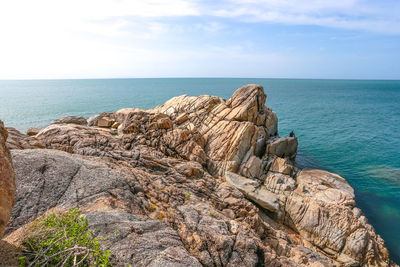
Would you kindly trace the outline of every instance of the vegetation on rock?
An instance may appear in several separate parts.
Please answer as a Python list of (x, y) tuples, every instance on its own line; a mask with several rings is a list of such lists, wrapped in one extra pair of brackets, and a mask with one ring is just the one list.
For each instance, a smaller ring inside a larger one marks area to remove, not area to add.
[(19, 258), (20, 266), (111, 266), (110, 258), (111, 254), (111, 250), (101, 250), (100, 243), (103, 239), (95, 238), (96, 232), (89, 229), (88, 220), (80, 214), (79, 209), (70, 209), (67, 213), (59, 214), (52, 213), (34, 223), (31, 229), (32, 233), (22, 244), (27, 248), (24, 252), (24, 256)]

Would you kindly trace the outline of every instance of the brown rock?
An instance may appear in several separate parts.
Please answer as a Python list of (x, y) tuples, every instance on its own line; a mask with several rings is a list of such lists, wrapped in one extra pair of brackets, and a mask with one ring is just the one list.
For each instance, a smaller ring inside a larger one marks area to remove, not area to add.
[(29, 128), (27, 131), (27, 135), (29, 136), (33, 136), (38, 134), (39, 133), (41, 129), (39, 128)]
[(243, 168), (242, 173), (245, 177), (254, 178), (255, 178), (259, 177), (262, 169), (262, 163), (261, 159), (255, 156), (251, 156), (248, 160)]
[(284, 157), (293, 158), (295, 157), (297, 152), (298, 142), (297, 137), (283, 137), (279, 138), (275, 138), (270, 141), (267, 145), (266, 152), (268, 154), (275, 155), (279, 157)]
[(111, 127), (111, 128), (116, 129), (122, 124), (119, 122), (114, 122)]
[(273, 162), (269, 170), (273, 172), (276, 172), (284, 174), (289, 175), (291, 174), (293, 170), (293, 166), (287, 163), (283, 158), (277, 157)]
[(172, 123), (171, 119), (167, 118), (162, 118), (157, 121), (157, 125), (159, 129), (168, 129), (172, 127)]
[(37, 139), (36, 136), (29, 136), (20, 132), (16, 129), (11, 127), (6, 127), (6, 128), (8, 132), (7, 147), (10, 149), (27, 149), (44, 148), (46, 147), (44, 143)]
[(105, 127), (107, 128), (112, 126), (114, 122), (114, 120), (113, 120), (108, 117), (104, 117), (100, 118), (97, 122), (97, 126), (100, 127)]
[(83, 125), (87, 125), (87, 121), (84, 117), (74, 116), (67, 116), (60, 118), (53, 121), (51, 124), (74, 124)]
[(15, 182), (14, 171), (12, 162), (9, 150), (6, 146), (6, 142), (8, 134), (6, 130), (2, 121), (0, 121), (0, 238), (3, 236), (5, 228), (9, 219), (10, 218), (15, 199)]
[(188, 120), (188, 115), (186, 114), (182, 114), (178, 116), (175, 120), (175, 121), (178, 125), (183, 123)]
[[(52, 207), (64, 209), (71, 206), (80, 206), (90, 217), (90, 223), (100, 227), (101, 234), (108, 234), (118, 229), (121, 233), (105, 245), (112, 249), (120, 265), (137, 264), (141, 265), (194, 266), (201, 264), (207, 266), (389, 266), (390, 260), (382, 239), (377, 235), (360, 210), (356, 208), (352, 189), (341, 176), (317, 170), (298, 170), (293, 167), (298, 143), (297, 138), (279, 137), (276, 113), (264, 105), (267, 97), (260, 85), (248, 85), (238, 89), (229, 100), (213, 96), (190, 97), (186, 95), (173, 98), (162, 105), (150, 110), (124, 109), (111, 113), (102, 113), (88, 120), (90, 126), (97, 126), (102, 117), (119, 124), (116, 130), (89, 127), (85, 125), (62, 124), (49, 126), (39, 132), (33, 139), (42, 142), (49, 148), (66, 151), (70, 153), (50, 150), (13, 150), (18, 186), (18, 199), (8, 229), (11, 238), (14, 230)], [(26, 135), (18, 138), (28, 144)]]

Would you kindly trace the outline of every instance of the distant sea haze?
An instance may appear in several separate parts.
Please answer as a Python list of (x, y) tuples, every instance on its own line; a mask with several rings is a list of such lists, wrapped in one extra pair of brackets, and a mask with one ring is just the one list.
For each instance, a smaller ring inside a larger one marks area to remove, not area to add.
[(172, 78), (168, 79), (120, 79), (64, 80), (0, 81), (0, 93), (1, 97), (0, 118), (6, 125), (25, 131), (30, 127), (45, 127), (54, 119), (67, 115), (89, 116), (106, 111), (115, 111), (121, 108), (132, 107), (147, 109), (163, 103), (172, 97), (184, 94), (196, 96), (206, 94), (229, 98), (237, 88), (249, 83), (262, 84), (267, 95), (267, 105), (275, 111), (279, 119), (279, 134), (283, 136), (288, 135), (292, 129), (299, 138), (299, 151), (296, 162), (302, 167), (321, 168), (344, 176), (355, 190), (357, 203), (376, 230), (384, 239), (394, 261), (400, 263), (400, 102), (400, 81), (346, 80), (246, 79)]

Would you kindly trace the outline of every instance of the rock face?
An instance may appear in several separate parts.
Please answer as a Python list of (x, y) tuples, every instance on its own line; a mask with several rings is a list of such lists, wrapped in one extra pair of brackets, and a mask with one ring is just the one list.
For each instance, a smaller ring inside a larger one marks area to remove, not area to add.
[(277, 115), (265, 106), (266, 96), (260, 85), (247, 85), (240, 88), (227, 100), (213, 96), (190, 97), (185, 95), (173, 98), (162, 105), (150, 110), (130, 108), (111, 113), (102, 113), (88, 119), (88, 124), (51, 124), (32, 137), (22, 136), (13, 143), (31, 144), (33, 139), (48, 149), (17, 150), (31, 146), (11, 146), (17, 181), (17, 199), (7, 231), (6, 241), (18, 245), (18, 233), (23, 226), (48, 210), (79, 207), (94, 228), (100, 228), (99, 235), (106, 236), (118, 229), (120, 233), (107, 241), (104, 246), (113, 250), (117, 266), (235, 266), (391, 266), (389, 256), (382, 240), (355, 205), (353, 190), (341, 176), (319, 170), (299, 170), (294, 165), (298, 142), (296, 137), (278, 137)]
[(83, 125), (87, 125), (87, 121), (85, 118), (77, 116), (67, 116), (60, 118), (53, 121), (52, 124), (74, 124)]
[(2, 237), (4, 233), (5, 228), (9, 219), (11, 215), (12, 208), (14, 204), (15, 198), (15, 180), (13, 167), (9, 151), (6, 146), (6, 141), (8, 134), (7, 130), (5, 129), (2, 121), (0, 121), (0, 237)]
[(20, 132), (16, 129), (11, 127), (5, 127), (8, 132), (7, 147), (10, 149), (29, 149), (40, 148), (44, 148), (46, 147), (44, 143), (40, 141), (33, 136), (31, 136), (24, 134)]

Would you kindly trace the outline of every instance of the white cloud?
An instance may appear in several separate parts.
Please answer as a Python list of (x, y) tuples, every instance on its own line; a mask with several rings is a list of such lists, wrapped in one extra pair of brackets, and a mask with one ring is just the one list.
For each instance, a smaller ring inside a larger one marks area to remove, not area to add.
[[(276, 23), (292, 25), (309, 25), (322, 26), (336, 28), (351, 29), (369, 31), (387, 34), (400, 34), (400, 2), (394, 1), (377, 1), (374, 3), (358, 0), (338, 0), (334, 1), (314, 0), (229, 0), (215, 9), (212, 14), (219, 17), (238, 19), (245, 22), (259, 22)], [(391, 2), (384, 6), (383, 2)]]
[[(199, 68), (199, 75), (207, 75), (207, 68), (214, 68), (223, 76), (239, 70), (235, 62), (242, 62), (242, 65), (261, 65), (264, 60), (283, 67), (287, 59), (284, 54), (250, 53), (253, 49), (242, 40), (236, 40), (229, 46), (218, 43), (219, 34), (232, 29), (230, 23), (250, 25), (254, 23), (275, 23), (291, 25), (315, 25), (329, 27), (370, 31), (381, 33), (400, 34), (400, 3), (395, 0), (387, 0), (368, 2), (361, 0), (235, 0), (213, 1), (188, 0), (5, 0), (0, 0), (0, 79), (13, 78), (47, 78), (155, 76), (159, 73), (175, 76), (183, 70), (193, 73)], [(188, 37), (195, 35), (202, 30), (202, 42), (196, 43)], [(255, 67), (246, 69), (249, 73), (257, 71)], [(178, 20), (187, 16), (194, 20)], [(175, 41), (181, 41), (180, 46)]]
[(217, 22), (206, 22), (208, 23), (198, 24), (196, 26), (197, 28), (204, 31), (211, 33), (215, 33), (223, 30), (227, 28), (227, 25)]

